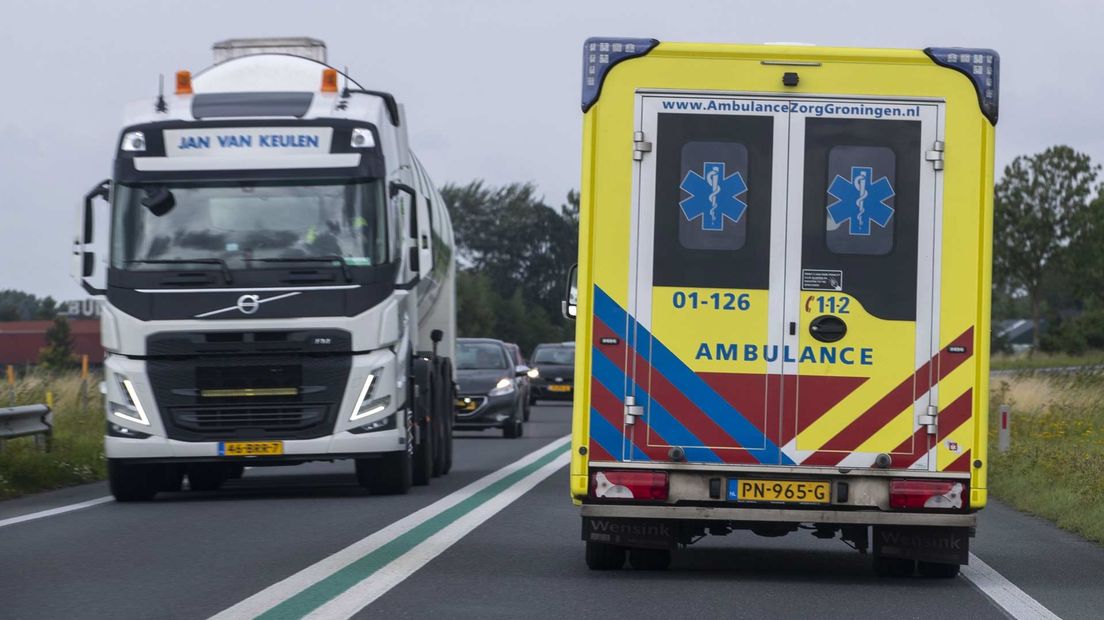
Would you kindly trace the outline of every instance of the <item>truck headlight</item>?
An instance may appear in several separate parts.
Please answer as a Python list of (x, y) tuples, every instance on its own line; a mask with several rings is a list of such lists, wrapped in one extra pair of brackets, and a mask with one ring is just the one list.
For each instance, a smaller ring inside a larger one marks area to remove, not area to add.
[(385, 370), (381, 367), (371, 371), (367, 377), (362, 387), (355, 406), (350, 416), (350, 421), (359, 420), (385, 411), (390, 402), (390, 396), (372, 399), (376, 387)]
[(492, 390), (491, 389), (487, 396), (500, 396), (510, 394), (515, 391), (515, 386), (513, 380), (507, 377), (500, 380)]
[(116, 378), (123, 397), (126, 401), (125, 403), (109, 402), (109, 409), (112, 415), (116, 416), (125, 420), (148, 426), (150, 423), (134, 387), (130, 380), (118, 374)]

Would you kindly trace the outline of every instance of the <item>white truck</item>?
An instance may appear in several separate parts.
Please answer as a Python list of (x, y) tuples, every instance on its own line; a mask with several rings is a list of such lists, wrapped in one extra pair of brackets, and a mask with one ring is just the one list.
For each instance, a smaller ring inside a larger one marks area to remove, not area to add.
[[(312, 38), (228, 40), (214, 45), (214, 65), (196, 74), (178, 71), (174, 90), (131, 103), (117, 144), (112, 177), (86, 195), (74, 251), (74, 272), (86, 290), (103, 298), (104, 391), (107, 417), (105, 444), (112, 494), (120, 501), (149, 500), (160, 491), (180, 490), (186, 475), (191, 490), (214, 490), (249, 466), (289, 465), (318, 460), (353, 459), (358, 482), (376, 494), (401, 493), (449, 470), (452, 458), (453, 355), (455, 344), (454, 244), (447, 207), (409, 146), (403, 109), (390, 94), (367, 89), (327, 63), (325, 44)], [(105, 275), (98, 273), (92, 237), (98, 200), (108, 202), (110, 229)]]

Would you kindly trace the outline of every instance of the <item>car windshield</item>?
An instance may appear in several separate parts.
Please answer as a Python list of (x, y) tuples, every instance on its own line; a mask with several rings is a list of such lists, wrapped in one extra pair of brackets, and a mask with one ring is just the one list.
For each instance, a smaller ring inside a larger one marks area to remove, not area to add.
[(457, 343), (457, 368), (461, 370), (489, 370), (506, 369), (510, 367), (503, 347), (492, 343)]
[(278, 182), (264, 183), (184, 183), (164, 185), (120, 185), (115, 186), (112, 266), (122, 269), (163, 269), (173, 263), (171, 269), (210, 268), (201, 263), (185, 264), (187, 260), (220, 260), (233, 269), (272, 266), (272, 259), (313, 259), (338, 256), (349, 266), (366, 266), (388, 261), (386, 210), (380, 180), (351, 183)]
[(575, 352), (573, 347), (544, 347), (536, 349), (533, 359), (533, 363), (572, 366), (574, 363)]

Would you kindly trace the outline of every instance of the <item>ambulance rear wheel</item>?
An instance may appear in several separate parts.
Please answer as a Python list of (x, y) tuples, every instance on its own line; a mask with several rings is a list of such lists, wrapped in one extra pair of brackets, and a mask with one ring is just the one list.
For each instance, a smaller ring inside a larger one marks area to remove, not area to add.
[(628, 555), (629, 564), (636, 570), (659, 571), (667, 569), (671, 562), (671, 552), (667, 549), (646, 549), (634, 548), (629, 550)]
[(879, 556), (875, 556), (874, 561), (874, 567), (875, 571), (879, 576), (899, 578), (912, 576), (915, 569), (916, 561), (907, 559)]
[(958, 576), (961, 566), (957, 564), (939, 563), (919, 561), (918, 564), (918, 569), (921, 576), (931, 578), (949, 579)]
[(626, 549), (623, 547), (601, 543), (591, 542), (586, 542), (586, 563), (589, 569), (594, 570), (616, 570), (621, 569), (625, 562), (626, 554)]

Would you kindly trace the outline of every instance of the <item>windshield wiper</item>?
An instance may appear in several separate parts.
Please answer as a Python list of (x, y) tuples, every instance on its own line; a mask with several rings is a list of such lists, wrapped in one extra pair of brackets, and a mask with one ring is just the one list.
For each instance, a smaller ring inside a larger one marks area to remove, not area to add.
[(231, 273), (225, 261), (218, 258), (197, 258), (195, 259), (138, 259), (125, 261), (126, 264), (203, 264), (218, 265), (226, 283), (228, 284), (232, 282), (232, 278)]
[(249, 262), (284, 263), (309, 262), (332, 263), (336, 262), (340, 264), (342, 272), (346, 282), (352, 282), (352, 276), (347, 262), (344, 257), (337, 255), (326, 255), (322, 256), (296, 257), (256, 258), (246, 258), (242, 260)]

